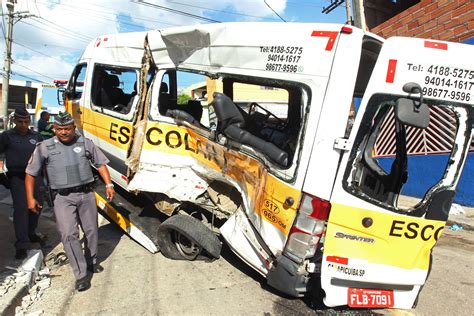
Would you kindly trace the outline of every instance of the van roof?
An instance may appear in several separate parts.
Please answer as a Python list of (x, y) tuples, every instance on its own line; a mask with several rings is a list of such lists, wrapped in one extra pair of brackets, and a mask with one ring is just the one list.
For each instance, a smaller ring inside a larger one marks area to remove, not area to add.
[[(334, 54), (344, 24), (302, 23), (234, 22), (236, 23), (225, 23), (203, 24), (154, 30), (147, 32), (127, 33), (101, 36), (90, 43), (83, 55), (82, 59), (92, 58), (110, 62), (140, 64), (143, 53), (145, 37), (148, 36), (149, 46), (152, 52), (154, 61), (160, 68), (188, 66), (198, 71), (225, 71), (230, 68), (260, 71), (275, 69), (274, 71), (321, 75), (327, 72)], [(365, 33), (361, 30), (350, 26), (352, 32), (346, 36), (358, 37), (362, 38)]]

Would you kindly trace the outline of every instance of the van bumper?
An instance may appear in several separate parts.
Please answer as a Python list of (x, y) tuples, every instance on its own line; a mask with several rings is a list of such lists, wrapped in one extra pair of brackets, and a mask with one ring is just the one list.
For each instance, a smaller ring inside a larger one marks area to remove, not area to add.
[(292, 297), (303, 297), (308, 292), (309, 288), (310, 274), (301, 266), (284, 256), (278, 256), (273, 268), (267, 273), (267, 283), (274, 288)]

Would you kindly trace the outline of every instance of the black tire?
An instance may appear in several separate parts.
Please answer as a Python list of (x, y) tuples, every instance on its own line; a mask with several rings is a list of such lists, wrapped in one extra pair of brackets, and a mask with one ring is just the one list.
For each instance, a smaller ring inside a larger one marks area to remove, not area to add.
[(157, 236), (157, 242), (163, 255), (169, 259), (180, 260), (187, 260), (191, 261), (196, 260), (219, 259), (222, 246), (216, 235), (200, 221), (193, 217), (185, 215), (174, 215), (167, 219), (159, 226)]

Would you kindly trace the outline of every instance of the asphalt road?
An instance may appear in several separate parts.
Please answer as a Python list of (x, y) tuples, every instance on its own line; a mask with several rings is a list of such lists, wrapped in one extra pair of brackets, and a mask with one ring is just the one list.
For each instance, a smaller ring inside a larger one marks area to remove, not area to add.
[[(43, 296), (29, 308), (28, 313), (43, 310), (46, 315), (54, 314), (155, 315), (224, 315), (296, 315), (319, 314), (373, 314), (375, 311), (317, 310), (306, 300), (285, 298), (265, 285), (265, 280), (239, 260), (228, 248), (224, 247), (221, 259), (211, 262), (203, 262), (173, 261), (165, 258), (160, 254), (152, 254), (125, 235), (113, 224), (105, 222), (100, 228), (100, 260), (105, 268), (104, 273), (93, 275), (92, 288), (85, 292), (78, 293), (74, 291), (74, 280), (68, 264), (52, 270), (52, 286), (44, 292)], [(422, 315), (472, 315), (472, 295), (474, 280), (472, 269), (474, 265), (474, 231), (451, 231), (446, 229), (434, 253), (433, 269), (421, 295), (416, 310), (400, 311), (403, 315), (411, 314)], [(62, 250), (54, 228), (54, 224), (50, 219), (44, 218), (41, 223), (41, 229), (50, 235), (51, 252), (56, 253)], [(394, 315), (393, 311), (377, 311), (379, 313)]]

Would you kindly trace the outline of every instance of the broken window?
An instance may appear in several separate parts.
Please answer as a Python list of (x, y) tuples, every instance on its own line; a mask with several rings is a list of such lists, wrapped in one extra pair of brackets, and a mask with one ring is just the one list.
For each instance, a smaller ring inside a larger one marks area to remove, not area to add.
[[(454, 178), (448, 177), (448, 172), (454, 173), (459, 166), (459, 162), (452, 158), (460, 154), (456, 151), (463, 146), (463, 142), (470, 142), (465, 138), (466, 129), (469, 124), (466, 120), (467, 116), (464, 108), (447, 105), (443, 103), (428, 103), (430, 118), (428, 127), (423, 129), (405, 125), (395, 119), (394, 108), (397, 97), (384, 95), (374, 95), (369, 102), (357, 135), (354, 144), (344, 178), (345, 188), (351, 193), (371, 202), (404, 212), (419, 207), (426, 198), (433, 198), (434, 192), (453, 190)], [(422, 187), (423, 183), (428, 183), (420, 179), (430, 179), (431, 183)], [(423, 166), (429, 168), (428, 172), (422, 170)]]
[(107, 114), (115, 115), (119, 114), (125, 115), (132, 112), (131, 110), (137, 102), (138, 86), (137, 88), (138, 69), (100, 65), (95, 65), (92, 81), (92, 101), (94, 110), (104, 112), (105, 109)]
[[(263, 154), (272, 162), (283, 169), (289, 168), (292, 164), (298, 145), (298, 140), (302, 123), (303, 93), (303, 89), (291, 83), (276, 81), (269, 82), (259, 78), (236, 78), (223, 78), (222, 83), (216, 87), (215, 91), (221, 91), (229, 100), (225, 101), (223, 96), (219, 98), (221, 103), (226, 103), (226, 106), (217, 107), (214, 100), (211, 103), (218, 119), (217, 126), (217, 131), (223, 134), (231, 140), (244, 144)], [(223, 116), (228, 118), (223, 120)], [(230, 115), (234, 118), (229, 119)]]
[[(190, 72), (169, 70), (162, 74), (161, 79), (159, 83), (157, 100), (158, 106), (158, 111), (161, 116), (172, 117), (186, 121), (192, 125), (204, 128), (209, 128), (207, 97), (206, 76)], [(158, 119), (158, 112), (152, 108), (151, 113), (152, 118)]]
[[(153, 120), (165, 119), (169, 117), (188, 122), (191, 127), (195, 126), (208, 131), (206, 135), (216, 141), (219, 136), (225, 136), (228, 140), (248, 146), (237, 149), (252, 155), (259, 152), (260, 158), (264, 156), (282, 169), (290, 169), (298, 147), (298, 140), (303, 117), (302, 110), (308, 96), (301, 87), (294, 83), (275, 81), (270, 82), (264, 78), (237, 77), (231, 76), (217, 77), (213, 74), (207, 76), (203, 74), (177, 70), (159, 70), (154, 86), (152, 106), (150, 110), (150, 115)], [(242, 120), (241, 124), (231, 127), (232, 129), (238, 126), (239, 130), (234, 130), (234, 134), (225, 134), (222, 128), (223, 122), (218, 122), (218, 115), (214, 102), (214, 93), (219, 93), (228, 98), (219, 109), (229, 114), (234, 113)], [(292, 173), (286, 172), (285, 177)], [(217, 133), (209, 134), (212, 130)]]

